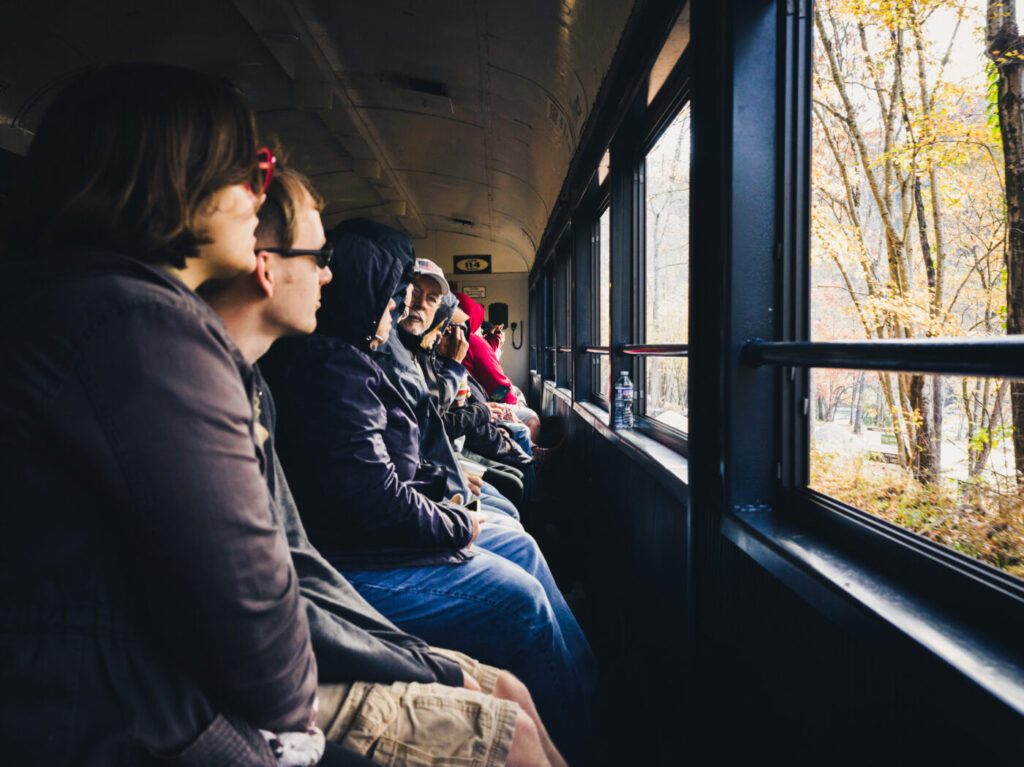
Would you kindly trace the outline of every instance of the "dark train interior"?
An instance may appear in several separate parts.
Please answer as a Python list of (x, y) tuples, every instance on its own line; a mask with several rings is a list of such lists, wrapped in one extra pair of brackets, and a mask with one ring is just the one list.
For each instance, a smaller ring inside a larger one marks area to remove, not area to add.
[[(4, 5), (0, 36), (0, 204), (18, 193), (11, 181), (49, 99), (71, 77), (99, 63), (124, 60), (169, 62), (225, 75), (239, 86), (255, 107), (261, 134), (274, 136), (325, 197), (324, 225), (362, 216), (402, 230), (460, 286), (503, 313), (511, 333), (502, 365), (544, 419), (542, 442), (550, 450), (539, 473), (543, 498), (527, 519), (600, 658), (602, 668), (589, 761), (602, 765), (730, 764), (761, 756), (799, 761), (988, 761), (1019, 755), (1024, 747), (1024, 591), (1015, 578), (981, 567), (807, 490), (802, 365), (740, 355), (749, 340), (805, 342), (812, 0), (377, 0), (181, 0), (177, 2), (17, 0)], [(634, 328), (644, 313), (645, 289), (634, 252), (642, 246), (642, 159), (654, 138), (683, 107), (690, 118), (688, 312), (676, 344), (646, 350)], [(644, 354), (688, 355), (688, 428), (618, 430), (609, 411), (609, 387), (622, 369), (642, 374)], [(597, 268), (596, 222), (610, 209), (610, 275)]]

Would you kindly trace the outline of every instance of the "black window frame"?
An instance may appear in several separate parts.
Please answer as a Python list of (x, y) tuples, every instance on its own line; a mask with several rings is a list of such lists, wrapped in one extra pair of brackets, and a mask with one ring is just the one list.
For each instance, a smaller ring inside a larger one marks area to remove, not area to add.
[[(644, 98), (635, 106), (638, 116), (637, 141), (633, 159), (636, 177), (638, 209), (637, 214), (636, 281), (635, 292), (639, 297), (634, 337), (636, 344), (646, 344), (646, 268), (647, 264), (646, 243), (646, 158), (657, 142), (675, 119), (690, 102), (693, 70), (691, 48), (687, 47), (650, 105), (646, 105), (646, 92), (640, 95)], [(646, 357), (640, 357), (634, 367), (634, 382), (638, 397), (636, 428), (647, 435), (685, 455), (689, 452), (687, 433), (649, 417), (646, 408)], [(690, 382), (687, 374), (687, 388)]]
[[(589, 216), (583, 214), (583, 218), (590, 221), (591, 236), (589, 257), (592, 289), (591, 314), (591, 336), (594, 348), (604, 348), (605, 345), (600, 332), (601, 314), (601, 291), (611, 289), (601, 283), (600, 254), (602, 242), (600, 232), (602, 217), (607, 213), (609, 217), (609, 283), (612, 279), (611, 214), (610, 183), (606, 177), (603, 184), (595, 187), (589, 207), (593, 211)], [(589, 354), (590, 364), (591, 386), (585, 397), (604, 410), (611, 411), (611, 386), (609, 386), (609, 396), (605, 397), (601, 391), (601, 360), (611, 355), (607, 351), (603, 354)], [(612, 312), (611, 296), (609, 293), (608, 312)]]
[[(861, 616), (871, 613), (922, 644), (984, 688), (1024, 714), (1024, 654), (1015, 639), (1024, 622), (1024, 581), (809, 487), (809, 372), (812, 366), (878, 370), (880, 347), (864, 342), (841, 344), (810, 341), (810, 179), (813, 19), (809, 3), (757, 3), (736, 14), (728, 34), (748, 46), (736, 55), (726, 88), (731, 109), (722, 109), (714, 82), (699, 83), (705, 103), (699, 131), (725, 135), (713, 151), (693, 160), (703, 165), (697, 176), (713, 187), (725, 166), (733, 172), (691, 204), (691, 220), (702, 220), (701, 260), (691, 264), (691, 281), (701, 274), (708, 285), (692, 296), (691, 315), (719, 311), (721, 316), (698, 337), (691, 321), (691, 343), (706, 348), (717, 330), (724, 340), (706, 359), (698, 347), (691, 358), (691, 377), (702, 391), (695, 407), (700, 423), (690, 436), (711, 443), (711, 455), (691, 463), (691, 493), (696, 505), (717, 498), (722, 510), (721, 533), (770, 572), (841, 623), (868, 632)], [(967, 340), (931, 350), (926, 340), (897, 341), (891, 357), (901, 369), (972, 374), (968, 356), (996, 366), (1000, 353)], [(740, 104), (744, 113), (775, 114), (771, 131), (755, 131), (752, 121), (729, 123)], [(724, 253), (725, 265), (711, 280), (705, 245)], [(719, 25), (729, 16), (697, 6), (695, 12)], [(753, 62), (770, 50), (777, 67), (771, 72)], [(705, 472), (725, 466), (722, 484), (716, 488)], [(724, 192), (717, 215), (709, 216), (705, 205)], [(730, 163), (743, 148), (744, 174), (738, 174)], [(706, 362), (725, 372), (710, 375)], [(751, 203), (767, 187), (774, 191)]]
[(571, 234), (567, 231), (559, 242), (553, 268), (555, 276), (555, 287), (554, 294), (557, 302), (556, 313), (555, 346), (556, 368), (554, 381), (557, 387), (571, 390), (574, 373), (573, 358), (573, 313), (574, 309)]

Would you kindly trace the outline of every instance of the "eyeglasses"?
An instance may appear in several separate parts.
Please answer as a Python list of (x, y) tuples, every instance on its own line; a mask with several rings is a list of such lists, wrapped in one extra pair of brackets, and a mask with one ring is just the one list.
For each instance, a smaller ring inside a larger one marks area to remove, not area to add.
[(277, 159), (271, 150), (267, 147), (263, 147), (257, 151), (258, 162), (251, 181), (247, 183), (247, 187), (252, 194), (259, 197), (265, 194), (269, 186)]
[(287, 258), (299, 256), (314, 256), (318, 267), (322, 269), (327, 267), (331, 262), (333, 255), (333, 244), (329, 242), (319, 249), (294, 249), (272, 248), (259, 248), (256, 252), (263, 251), (277, 254)]

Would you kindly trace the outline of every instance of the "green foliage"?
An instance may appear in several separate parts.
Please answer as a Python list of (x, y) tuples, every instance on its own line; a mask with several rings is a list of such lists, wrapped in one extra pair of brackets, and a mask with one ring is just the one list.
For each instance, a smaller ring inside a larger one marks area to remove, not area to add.
[(1003, 440), (1012, 436), (1013, 429), (1011, 425), (1003, 425), (991, 431), (986, 428), (979, 428), (977, 432), (968, 443), (971, 450), (976, 452), (982, 450), (986, 445), (996, 446)]
[(987, 85), (986, 94), (986, 124), (989, 130), (992, 142), (996, 144), (1001, 144), (1001, 133), (998, 108), (999, 96), (999, 73), (996, 64), (988, 60), (985, 66), (985, 72)]
[(982, 481), (968, 483), (950, 480), (922, 483), (897, 467), (880, 464), (865, 457), (850, 458), (811, 449), (811, 487), (968, 556), (1017, 576), (1024, 576), (1024, 537), (1019, 533), (1024, 527), (1024, 494), (1002, 492)]

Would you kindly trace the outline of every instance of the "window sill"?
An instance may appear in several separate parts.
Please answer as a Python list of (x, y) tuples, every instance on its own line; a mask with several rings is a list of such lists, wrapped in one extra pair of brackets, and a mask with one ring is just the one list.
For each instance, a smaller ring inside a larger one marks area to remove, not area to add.
[(608, 426), (609, 415), (608, 411), (590, 402), (573, 401), (563, 389), (559, 393), (579, 416), (603, 436), (632, 458), (649, 467), (667, 489), (675, 495), (680, 502), (684, 503), (688, 502), (688, 487), (689, 483), (688, 460), (677, 452), (635, 430), (627, 431), (617, 431)]
[[(975, 577), (951, 567), (943, 556), (904, 542), (897, 530), (880, 546), (877, 530), (854, 519), (842, 518), (811, 502), (803, 493), (791, 493), (782, 502), (790, 513), (769, 510), (726, 512), (721, 528), (724, 536), (828, 618), (854, 631), (860, 638), (892, 649), (895, 634), (921, 647), (1011, 709), (1024, 715), (1024, 651), (1004, 639), (1024, 632), (1024, 600), (1010, 588), (999, 588), (999, 583)], [(688, 461), (683, 455), (636, 431), (621, 432), (608, 427), (609, 411), (591, 402), (572, 401), (569, 391), (551, 386), (553, 394), (566, 402), (581, 419), (626, 454), (646, 467), (682, 503), (688, 503)]]
[(544, 379), (544, 386), (546, 390), (558, 395), (562, 398), (571, 400), (572, 394), (569, 388), (558, 386), (556, 382), (550, 379)]
[[(846, 530), (839, 539), (800, 519), (800, 514), (782, 514), (774, 510), (727, 511), (722, 520), (722, 535), (822, 613), (868, 640), (891, 646), (893, 631), (923, 648), (1018, 713), (1024, 713), (1024, 654), (999, 639), (1014, 635), (1019, 625), (1019, 601), (960, 573), (941, 573), (934, 570), (946, 565), (925, 562), (927, 552), (901, 554), (903, 573), (898, 575), (887, 565), (885, 556), (869, 559), (855, 539)], [(811, 510), (822, 516), (825, 525), (830, 524), (828, 508)], [(954, 578), (959, 584), (949, 587), (941, 581)], [(992, 603), (1001, 601), (1003, 609), (993, 608)], [(993, 627), (998, 615), (1000, 626)]]

